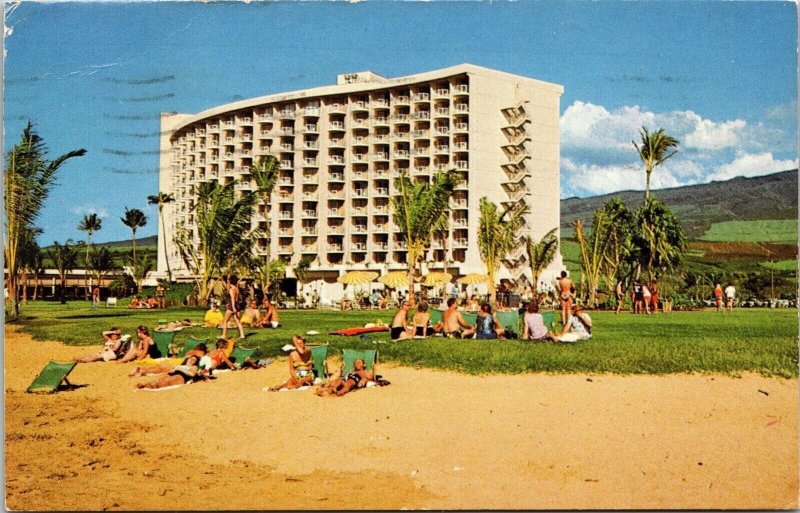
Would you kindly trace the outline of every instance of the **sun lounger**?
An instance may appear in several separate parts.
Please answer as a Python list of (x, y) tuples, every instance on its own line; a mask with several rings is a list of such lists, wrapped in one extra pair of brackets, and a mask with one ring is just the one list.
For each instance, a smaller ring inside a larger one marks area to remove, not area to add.
[(172, 343), (175, 336), (175, 332), (153, 332), (153, 338), (156, 348), (156, 354), (152, 355), (156, 358), (164, 358), (169, 356), (169, 347)]
[(374, 372), (374, 369), (377, 363), (378, 355), (377, 350), (371, 349), (362, 350), (344, 349), (343, 352), (343, 364), (342, 377), (353, 371), (355, 362), (358, 359), (362, 359), (365, 363), (365, 369)]
[(233, 358), (234, 362), (240, 366), (244, 363), (247, 359), (252, 358), (253, 354), (257, 351), (257, 348), (250, 349), (246, 348), (239, 347), (235, 347), (231, 353), (230, 357)]
[(477, 317), (477, 313), (462, 312), (462, 317), (464, 318), (465, 322), (472, 326), (476, 326)]
[(430, 324), (433, 325), (443, 320), (443, 313), (441, 310), (435, 309), (430, 309), (429, 312), (430, 320)]
[(329, 346), (327, 345), (309, 346), (312, 354), (313, 370), (315, 376), (315, 380), (323, 380), (327, 378), (328, 374), (326, 360)]
[(519, 315), (517, 311), (513, 310), (511, 311), (499, 311), (495, 312), (496, 316), (496, 320), (500, 323), (501, 326), (505, 328), (509, 328), (516, 332), (519, 332)]
[(62, 383), (68, 386), (71, 386), (67, 378), (78, 362), (62, 363), (58, 363), (50, 360), (48, 363), (38, 375), (26, 390), (26, 392), (31, 392), (38, 389), (44, 389), (49, 393), (55, 392)]
[(177, 356), (183, 358), (191, 350), (195, 349), (199, 344), (203, 343), (208, 345), (210, 339), (208, 338), (198, 339), (190, 336), (185, 343), (180, 351)]
[(554, 331), (554, 325), (556, 318), (556, 311), (546, 311), (544, 312), (539, 312), (542, 314), (545, 327), (547, 327), (548, 331)]

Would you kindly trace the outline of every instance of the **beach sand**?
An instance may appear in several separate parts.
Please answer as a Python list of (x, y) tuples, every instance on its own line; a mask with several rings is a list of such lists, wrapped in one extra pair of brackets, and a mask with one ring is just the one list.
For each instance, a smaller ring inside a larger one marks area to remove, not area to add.
[(65, 361), (94, 349), (32, 340), (12, 327), (5, 327), (6, 412), (6, 507), (13, 509), (211, 510), (216, 509), (633, 509), (798, 508), (798, 381), (757, 376), (684, 375), (644, 376), (534, 374), (475, 376), (381, 364), (379, 371), (392, 385), (359, 391), (341, 398), (319, 398), (312, 391), (268, 393), (261, 388), (286, 380), (287, 363), (279, 360), (263, 370), (224, 373), (216, 380), (158, 392), (133, 392), (135, 383), (153, 378), (127, 378), (132, 365), (112, 363), (78, 364), (69, 381), (82, 387), (54, 394), (25, 394), (25, 389), (48, 360)]

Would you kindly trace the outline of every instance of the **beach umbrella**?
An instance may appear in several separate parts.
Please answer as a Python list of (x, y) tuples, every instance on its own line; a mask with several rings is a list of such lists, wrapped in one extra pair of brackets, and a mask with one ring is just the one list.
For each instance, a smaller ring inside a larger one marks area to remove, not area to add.
[(423, 278), (422, 285), (431, 287), (439, 285), (443, 285), (448, 283), (452, 280), (452, 275), (448, 273), (444, 272), (430, 272)]
[(394, 271), (386, 274), (377, 279), (378, 281), (391, 288), (398, 288), (403, 287), (408, 285), (408, 275), (407, 271)]
[(350, 271), (336, 279), (338, 282), (347, 285), (360, 285), (372, 282), (378, 276), (378, 272), (366, 271)]
[(486, 283), (488, 280), (488, 276), (484, 274), (472, 273), (457, 279), (457, 282), (461, 284), (472, 285), (482, 283)]

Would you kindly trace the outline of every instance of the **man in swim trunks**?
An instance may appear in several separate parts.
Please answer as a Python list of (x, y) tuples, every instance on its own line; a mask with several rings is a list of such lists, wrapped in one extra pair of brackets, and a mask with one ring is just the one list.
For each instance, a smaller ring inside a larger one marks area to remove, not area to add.
[(341, 396), (353, 390), (366, 387), (367, 382), (374, 379), (374, 373), (366, 370), (364, 360), (358, 358), (354, 363), (354, 370), (349, 373), (343, 378), (339, 377), (331, 380), (328, 384), (324, 385), (317, 389), (316, 395), (321, 396), (330, 396), (332, 395)]
[(475, 333), (475, 328), (467, 323), (457, 308), (457, 299), (452, 297), (447, 300), (447, 308), (443, 314), (443, 329), (444, 335), (450, 338), (471, 338)]
[(391, 340), (396, 341), (410, 338), (408, 327), (407, 316), (410, 305), (408, 301), (403, 301), (400, 306), (392, 321), (391, 328)]
[(567, 277), (567, 270), (562, 270), (560, 279), (557, 282), (559, 290), (559, 300), (561, 307), (561, 312), (562, 326), (565, 326), (570, 315), (571, 307), (573, 302), (574, 284), (572, 280)]

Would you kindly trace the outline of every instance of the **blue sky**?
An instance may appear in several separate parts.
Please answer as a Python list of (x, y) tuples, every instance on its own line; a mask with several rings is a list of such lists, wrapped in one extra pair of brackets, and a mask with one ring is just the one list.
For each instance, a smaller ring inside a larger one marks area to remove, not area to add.
[(95, 241), (129, 239), (130, 231), (119, 221), (126, 207), (143, 209), (150, 220), (136, 235), (156, 234), (157, 211), (146, 204), (146, 197), (157, 192), (159, 112), (194, 112), (239, 99), (332, 84), (339, 73), (369, 70), (390, 78), (467, 62), (564, 85), (561, 107), (561, 197), (589, 195), (644, 187), (644, 176), (631, 142), (641, 126), (662, 127), (681, 141), (680, 152), (654, 173), (653, 188), (764, 174), (797, 167), (797, 16), (794, 2), (460, 2), (363, 2), (177, 3), (25, 3), (6, 10), (4, 98), (5, 151), (18, 140), (22, 128), (29, 118), (48, 144), (52, 157), (71, 149), (87, 148), (87, 155), (66, 164), (40, 218), (43, 244), (86, 237), (76, 227), (84, 214), (95, 211), (104, 219)]

